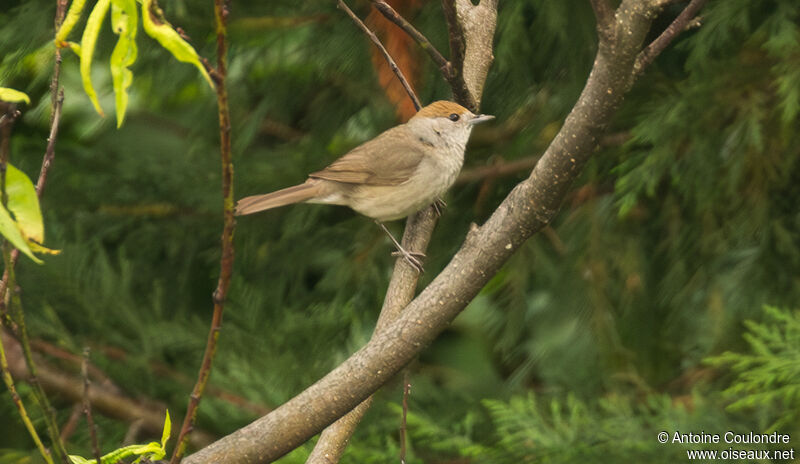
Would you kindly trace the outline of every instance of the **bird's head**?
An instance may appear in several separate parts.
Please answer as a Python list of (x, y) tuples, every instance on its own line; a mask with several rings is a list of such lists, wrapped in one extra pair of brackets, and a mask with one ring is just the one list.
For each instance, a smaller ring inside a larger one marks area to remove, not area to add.
[(477, 124), (493, 119), (492, 115), (475, 114), (457, 103), (446, 101), (436, 101), (420, 109), (407, 123), (412, 129), (427, 137), (441, 138), (447, 143), (452, 143), (462, 146), (466, 145), (467, 140), (473, 127)]

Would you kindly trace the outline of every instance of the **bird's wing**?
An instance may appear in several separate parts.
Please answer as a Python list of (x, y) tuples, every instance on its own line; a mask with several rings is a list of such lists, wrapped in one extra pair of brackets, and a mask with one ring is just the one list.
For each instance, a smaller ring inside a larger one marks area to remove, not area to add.
[(419, 165), (424, 155), (423, 150), (423, 143), (417, 140), (408, 141), (404, 131), (398, 131), (396, 127), (385, 132), (373, 139), (355, 148), (321, 171), (311, 173), (308, 177), (353, 184), (387, 186), (398, 185), (408, 180)]

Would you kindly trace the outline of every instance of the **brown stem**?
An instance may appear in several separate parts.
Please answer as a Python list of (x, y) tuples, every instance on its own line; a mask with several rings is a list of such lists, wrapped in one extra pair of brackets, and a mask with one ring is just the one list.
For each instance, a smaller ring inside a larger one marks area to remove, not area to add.
[(17, 408), (21, 419), (42, 456), (47, 464), (53, 464), (52, 457), (45, 447), (28, 415), (21, 398), (16, 389), (6, 354), (5, 343), (0, 334), (0, 373), (6, 386), (8, 389), (14, 403)]
[(338, 7), (346, 12), (349, 16), (363, 32), (367, 34), (370, 39), (382, 53), (390, 67), (400, 81), (418, 111), (422, 106), (417, 96), (409, 83), (393, 59), (378, 38), (352, 11), (342, 0), (338, 0)]
[(101, 454), (97, 436), (97, 432), (92, 413), (90, 397), (89, 361), (90, 348), (85, 347), (83, 351), (83, 360), (81, 366), (81, 376), (83, 380), (83, 396), (82, 401), (83, 407), (83, 411), (86, 417), (89, 431), (92, 450), (97, 463), (101, 463)]
[(404, 464), (406, 461), (406, 445), (407, 423), (408, 401), (410, 395), (411, 387), (408, 370), (405, 368), (403, 376), (403, 386), (402, 411), (399, 441), (400, 439), (400, 462)]
[(231, 124), (226, 84), (227, 72), (227, 21), (229, 13), (229, 5), (227, 0), (215, 0), (214, 5), (217, 40), (217, 51), (216, 86), (220, 134), (223, 208), (223, 230), (221, 240), (222, 249), (220, 263), (220, 275), (213, 296), (214, 309), (205, 351), (197, 382), (192, 392), (176, 446), (170, 461), (171, 464), (179, 464), (184, 454), (195, 422), (200, 401), (207, 385), (216, 351), (223, 318), (224, 307), (233, 271), (234, 254), (233, 241), (235, 227), (234, 210), (233, 167), (230, 136)]
[(462, 26), (457, 14), (456, 4), (454, 0), (442, 0), (442, 7), (447, 26), (450, 51), (450, 56), (451, 70), (450, 75), (447, 79), (451, 86), (455, 99), (465, 103), (465, 106), (472, 110), (477, 110), (475, 102), (465, 82), (463, 73), (465, 54), (465, 34)]
[(634, 72), (637, 76), (642, 73), (647, 66), (651, 64), (658, 55), (681, 33), (688, 28), (698, 13), (703, 7), (708, 0), (692, 0), (666, 29), (638, 55), (634, 68)]

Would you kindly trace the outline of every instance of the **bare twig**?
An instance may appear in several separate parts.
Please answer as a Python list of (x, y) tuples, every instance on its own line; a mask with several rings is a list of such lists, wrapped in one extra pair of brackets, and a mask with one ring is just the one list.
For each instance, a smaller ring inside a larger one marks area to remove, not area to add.
[(229, 5), (227, 0), (215, 0), (214, 5), (217, 40), (217, 50), (216, 85), (220, 138), (223, 209), (223, 228), (221, 240), (220, 276), (213, 297), (214, 309), (204, 356), (198, 375), (198, 379), (192, 392), (182, 426), (178, 438), (177, 445), (170, 460), (170, 464), (178, 464), (184, 455), (196, 418), (199, 405), (209, 379), (220, 333), (225, 302), (233, 271), (234, 254), (233, 241), (235, 227), (233, 169), (230, 134), (231, 129), (230, 114), (226, 84), (227, 72), (227, 21), (229, 13)]
[(419, 100), (411, 86), (386, 49), (377, 37), (352, 11), (342, 0), (338, 0), (338, 7), (346, 12), (348, 15), (357, 25), (371, 40), (381, 52), (392, 70), (398, 78), (413, 102), (416, 109), (419, 110), (422, 106)]
[(400, 429), (400, 463), (405, 464), (406, 460), (406, 445), (407, 423), (408, 401), (411, 391), (411, 387), (408, 369), (405, 369), (403, 377), (403, 387), (402, 408), (402, 412)]
[(463, 31), (457, 18), (456, 8), (454, 0), (442, 0), (442, 7), (448, 30), (448, 34), (450, 51), (450, 58), (454, 71), (461, 75), (461, 67), (463, 66), (464, 52), (464, 42)]
[[(165, 404), (143, 398), (134, 400), (120, 393), (117, 389), (94, 382), (89, 392), (89, 396), (94, 413), (118, 420), (132, 423), (138, 421), (142, 421), (142, 428), (152, 435), (160, 435), (163, 425)], [(37, 376), (40, 383), (45, 390), (62, 398), (80, 405), (83, 397), (83, 383), (79, 376), (72, 373), (67, 373), (49, 364), (37, 356)], [(26, 378), (29, 372), (19, 342), (6, 331), (0, 331), (0, 336), (5, 343), (10, 372), (14, 378)], [(213, 435), (203, 430), (195, 430), (190, 438), (193, 446), (200, 447), (213, 440)]]
[(453, 0), (442, 0), (442, 6), (448, 30), (450, 52), (451, 72), (448, 81), (450, 84), (456, 100), (466, 102), (469, 109), (475, 109), (474, 100), (471, 95), (464, 79), (463, 71), (466, 45), (465, 42), (464, 31), (458, 18), (455, 1)]
[(372, 0), (372, 4), (381, 14), (408, 34), (430, 57), (442, 72), (444, 78), (449, 81), (452, 77), (453, 71), (451, 63), (446, 59), (426, 37), (387, 3), (383, 0)]
[(92, 413), (90, 395), (89, 362), (90, 349), (86, 346), (83, 351), (83, 360), (81, 366), (81, 376), (83, 380), (83, 396), (82, 401), (83, 407), (83, 411), (86, 417), (89, 431), (92, 450), (97, 463), (101, 463), (101, 454), (98, 442), (96, 429)]
[(676, 37), (690, 26), (698, 13), (708, 0), (692, 0), (666, 29), (638, 55), (634, 67), (634, 74), (638, 76), (663, 51)]
[[(14, 268), (17, 255), (8, 242), (4, 242), (2, 246), (3, 259), (5, 267), (1, 293), (3, 317), (7, 322), (13, 321), (9, 326), (14, 327), (29, 365), (30, 377), (28, 381), (33, 388), (32, 392), (37, 403), (41, 409), (48, 433), (52, 442), (55, 458), (59, 461), (68, 464), (68, 458), (55, 417), (55, 413), (48, 400), (46, 394), (37, 380), (35, 366), (32, 361), (32, 355), (23, 311), (16, 282)], [(13, 104), (0, 103), (3, 111), (0, 117), (0, 132), (2, 136), (0, 143), (0, 196), (4, 208), (7, 204), (6, 185), (6, 170), (10, 155), (9, 150), (9, 143), (12, 125), (20, 113)]]
[(13, 401), (18, 410), (21, 419), (38, 449), (40, 453), (48, 464), (54, 464), (51, 455), (45, 447), (28, 415), (23, 403), (16, 389), (5, 352), (4, 341), (0, 334), (0, 373), (2, 373), (3, 380), (11, 395)]

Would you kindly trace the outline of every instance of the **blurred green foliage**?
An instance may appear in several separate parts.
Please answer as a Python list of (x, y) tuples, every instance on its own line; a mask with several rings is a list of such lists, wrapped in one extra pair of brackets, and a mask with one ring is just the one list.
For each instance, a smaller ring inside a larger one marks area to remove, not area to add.
[[(747, 350), (744, 320), (761, 320), (763, 305), (796, 309), (800, 295), (800, 5), (796, 0), (712, 0), (702, 13), (702, 27), (685, 33), (650, 66), (627, 98), (599, 152), (590, 163), (551, 228), (531, 239), (412, 368), (409, 462), (661, 462), (676, 462), (682, 448), (656, 442), (657, 431), (762, 431), (798, 405), (779, 395), (773, 408), (728, 410), (738, 394), (756, 394), (763, 383), (722, 395), (734, 379), (725, 363), (709, 367), (702, 359), (722, 352)], [(85, 344), (93, 347), (93, 361), (131, 396), (164, 400), (176, 418), (184, 411), (191, 382), (202, 355), (218, 268), (221, 205), (215, 97), (194, 68), (177, 63), (154, 42), (141, 40), (125, 125), (117, 131), (111, 118), (99, 119), (82, 90), (76, 57), (65, 51), (62, 78), (66, 96), (56, 158), (42, 202), (49, 245), (64, 251), (40, 266), (20, 262), (18, 274), (33, 336), (78, 353)], [(297, 205), (238, 220), (236, 270), (211, 385), (273, 408), (319, 378), (368, 340), (391, 273), (391, 247), (373, 223), (337, 206)], [(375, 76), (369, 42), (331, 1), (275, 1), (232, 4), (229, 77), (237, 197), (274, 190), (300, 181), (352, 147), (398, 122)], [(575, 101), (588, 75), (596, 46), (593, 13), (585, 0), (519, 0), (500, 4), (494, 63), (485, 90), (482, 111), (498, 116), (496, 125), (475, 130), (465, 169), (541, 154)], [(33, 100), (14, 129), (11, 162), (35, 177), (48, 133), (54, 1), (10, 0), (0, 12), (0, 85), (25, 91)], [(482, 222), (526, 173), (458, 185), (449, 193), (448, 208), (434, 233), (422, 285), (430, 281), (458, 248), (471, 222)], [(384, 389), (348, 448), (346, 462), (388, 462), (398, 456), (399, 380)], [(214, 57), (212, 2), (163, 2), (169, 22), (184, 29), (201, 56)], [(253, 420), (254, 414), (210, 395), (200, 409), (200, 427), (222, 435)], [(15, 418), (0, 423), (0, 462), (16, 462), (35, 454)], [(113, 46), (113, 33), (103, 28), (92, 78), (102, 106), (112, 108), (111, 77), (105, 63)], [(448, 48), (439, 2), (429, 1), (410, 18), (442, 51)], [(450, 97), (446, 85), (422, 54), (417, 89), (423, 102)], [(128, 425), (99, 418), (104, 451), (119, 447)], [(90, 456), (85, 426), (69, 440), (69, 451)], [(797, 368), (797, 339), (786, 337), (781, 359)], [(653, 39), (681, 9), (680, 3), (668, 7), (654, 24)], [(66, 422), (73, 405), (55, 396), (60, 421)], [(311, 443), (281, 461), (303, 462)], [(166, 364), (178, 377), (154, 373), (153, 363)], [(1, 401), (0, 417), (14, 418), (13, 404)], [(368, 15), (368, 1), (352, 2), (359, 16)], [(123, 363), (108, 354), (111, 347), (129, 354)], [(785, 423), (781, 432), (798, 434), (796, 421)]]

